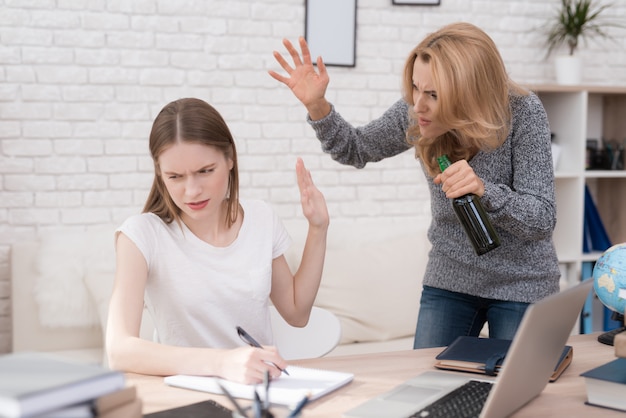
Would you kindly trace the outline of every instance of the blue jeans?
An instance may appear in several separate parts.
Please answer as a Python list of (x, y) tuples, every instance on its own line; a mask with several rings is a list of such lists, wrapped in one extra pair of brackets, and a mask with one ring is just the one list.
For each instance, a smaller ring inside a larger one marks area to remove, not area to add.
[(421, 348), (447, 346), (458, 336), (478, 336), (485, 323), (488, 323), (490, 338), (512, 339), (529, 304), (525, 303), (488, 299), (426, 286), (424, 286), (422, 293), (414, 343), (414, 348)]

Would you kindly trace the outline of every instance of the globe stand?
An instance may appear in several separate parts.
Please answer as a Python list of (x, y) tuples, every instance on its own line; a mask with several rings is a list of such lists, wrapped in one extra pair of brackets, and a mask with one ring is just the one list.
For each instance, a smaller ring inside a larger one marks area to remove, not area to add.
[[(610, 331), (600, 334), (597, 338), (598, 341), (604, 344), (614, 346), (614, 336), (622, 332), (626, 331), (626, 326), (622, 326)], [(611, 320), (618, 321), (624, 325), (624, 315), (613, 311), (611, 316)]]

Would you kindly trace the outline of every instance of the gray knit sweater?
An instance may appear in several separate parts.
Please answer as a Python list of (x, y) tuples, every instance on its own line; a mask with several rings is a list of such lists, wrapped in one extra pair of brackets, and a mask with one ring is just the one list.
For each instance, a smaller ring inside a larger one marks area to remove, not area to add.
[[(511, 96), (511, 106), (513, 117), (511, 130), (504, 144), (491, 152), (480, 152), (468, 162), (485, 184), (485, 192), (482, 201), (500, 237), (501, 246), (481, 256), (477, 256), (440, 185), (435, 185), (430, 176), (425, 173), (430, 189), (432, 220), (428, 233), (432, 247), (423, 281), (424, 285), (487, 298), (531, 303), (557, 291), (560, 273), (552, 236), (556, 221), (555, 190), (549, 126), (544, 108), (537, 96), (532, 94), (526, 96)], [(356, 128), (345, 121), (333, 107), (329, 115), (318, 121), (308, 119), (322, 145), (322, 149), (340, 163), (362, 168), (368, 163), (396, 155), (410, 148), (405, 139), (408, 123), (408, 105), (400, 99), (380, 117), (364, 126)]]

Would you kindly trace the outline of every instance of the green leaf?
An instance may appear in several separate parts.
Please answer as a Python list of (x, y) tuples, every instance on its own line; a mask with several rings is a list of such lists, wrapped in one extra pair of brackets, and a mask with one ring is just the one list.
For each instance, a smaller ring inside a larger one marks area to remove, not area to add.
[(603, 28), (614, 27), (624, 28), (623, 23), (609, 20), (600, 15), (612, 6), (609, 4), (600, 5), (594, 0), (562, 0), (560, 9), (557, 12), (552, 24), (548, 26), (546, 42), (547, 52), (546, 57), (550, 55), (553, 51), (563, 45), (567, 45), (569, 50), (569, 55), (573, 55), (579, 46), (580, 40), (585, 42), (589, 39), (596, 37), (603, 38), (611, 38)]

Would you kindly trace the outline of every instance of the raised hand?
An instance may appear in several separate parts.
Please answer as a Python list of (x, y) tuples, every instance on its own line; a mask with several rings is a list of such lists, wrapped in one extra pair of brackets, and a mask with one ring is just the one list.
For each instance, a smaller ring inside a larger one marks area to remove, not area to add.
[(322, 227), (327, 227), (329, 223), (329, 216), (325, 199), (322, 193), (317, 188), (313, 182), (311, 174), (306, 168), (302, 159), (298, 157), (296, 165), (296, 170), (298, 185), (301, 197), (301, 202), (303, 213), (311, 226)]
[(314, 68), (308, 46), (304, 38), (300, 36), (299, 41), (302, 56), (288, 39), (284, 39), (283, 44), (292, 58), (293, 63), (293, 67), (285, 60), (279, 52), (274, 51), (273, 55), (282, 68), (286, 71), (287, 76), (284, 76), (272, 70), (267, 71), (270, 76), (289, 87), (296, 97), (299, 100), (304, 104), (313, 119), (319, 119), (328, 114), (330, 110), (330, 106), (325, 97), (326, 89), (329, 83), (329, 77), (325, 66), (321, 57), (316, 60), (318, 71)]

